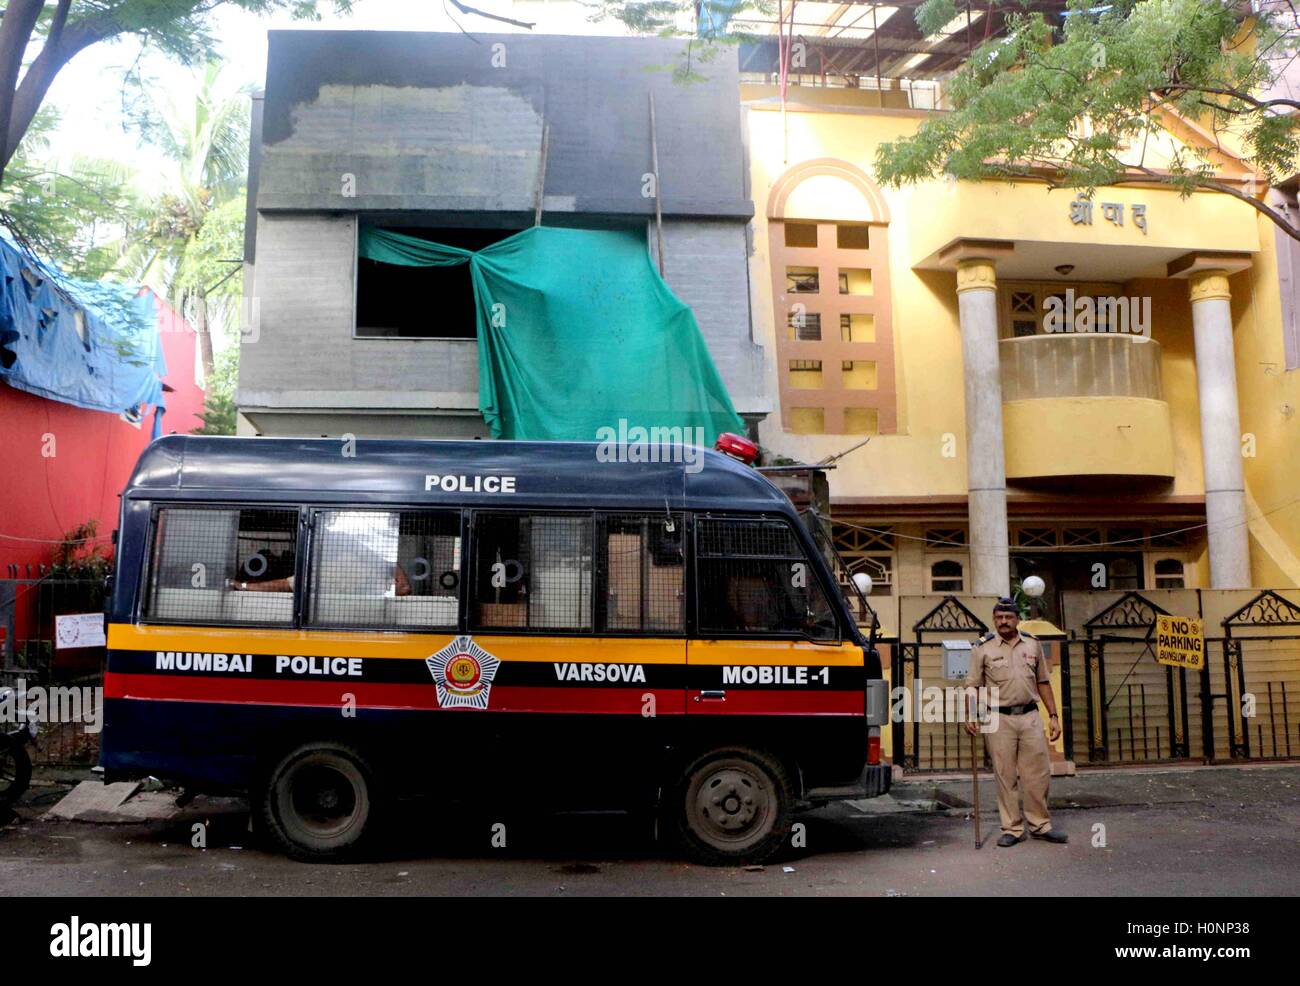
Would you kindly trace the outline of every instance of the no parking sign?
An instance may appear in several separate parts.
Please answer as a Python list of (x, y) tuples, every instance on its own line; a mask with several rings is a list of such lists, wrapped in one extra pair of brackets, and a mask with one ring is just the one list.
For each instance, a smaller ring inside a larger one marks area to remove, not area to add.
[(1158, 615), (1156, 619), (1157, 642), (1155, 655), (1158, 663), (1173, 666), (1199, 670), (1204, 666), (1204, 639), (1202, 621), (1198, 619), (1173, 616)]

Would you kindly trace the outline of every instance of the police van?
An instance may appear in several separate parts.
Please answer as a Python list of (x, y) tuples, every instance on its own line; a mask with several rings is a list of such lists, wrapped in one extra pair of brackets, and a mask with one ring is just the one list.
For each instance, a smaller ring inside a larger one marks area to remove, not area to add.
[(785, 495), (758, 472), (724, 455), (702, 451), (694, 463), (597, 460), (596, 445), (571, 443), (298, 440), (168, 436), (146, 448), (123, 495), (109, 617), (102, 760), (107, 781), (154, 774), (194, 791), (247, 794), (256, 819), (286, 852), (301, 859), (333, 859), (360, 851), (402, 799), (510, 803), (566, 810), (651, 809), (692, 858), (714, 864), (762, 861), (789, 839), (793, 812), (808, 805), (884, 794), (891, 778), (879, 750), (888, 707), (879, 658), (854, 621), (822, 549)]

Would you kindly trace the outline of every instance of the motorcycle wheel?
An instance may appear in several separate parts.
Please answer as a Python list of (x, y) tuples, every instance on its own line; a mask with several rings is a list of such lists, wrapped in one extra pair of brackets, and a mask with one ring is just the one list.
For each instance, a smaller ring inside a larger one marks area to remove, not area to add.
[(7, 809), (12, 807), (27, 789), (31, 781), (32, 764), (24, 744), (20, 741), (5, 737), (0, 743), (0, 808)]

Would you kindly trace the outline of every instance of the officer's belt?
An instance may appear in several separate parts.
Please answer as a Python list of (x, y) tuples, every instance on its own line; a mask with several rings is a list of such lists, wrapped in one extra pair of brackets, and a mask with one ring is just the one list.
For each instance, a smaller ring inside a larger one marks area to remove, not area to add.
[(1037, 710), (1038, 702), (1025, 703), (1025, 704), (1001, 707), (997, 707), (997, 713), (1004, 715), (1014, 715), (1025, 714)]

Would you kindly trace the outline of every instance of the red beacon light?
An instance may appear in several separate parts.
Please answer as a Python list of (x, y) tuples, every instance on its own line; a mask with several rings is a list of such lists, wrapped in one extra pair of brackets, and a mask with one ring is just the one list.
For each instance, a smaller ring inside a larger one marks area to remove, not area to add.
[(714, 446), (715, 450), (727, 455), (749, 466), (753, 466), (759, 456), (759, 447), (753, 442), (742, 436), (732, 433), (721, 433)]

